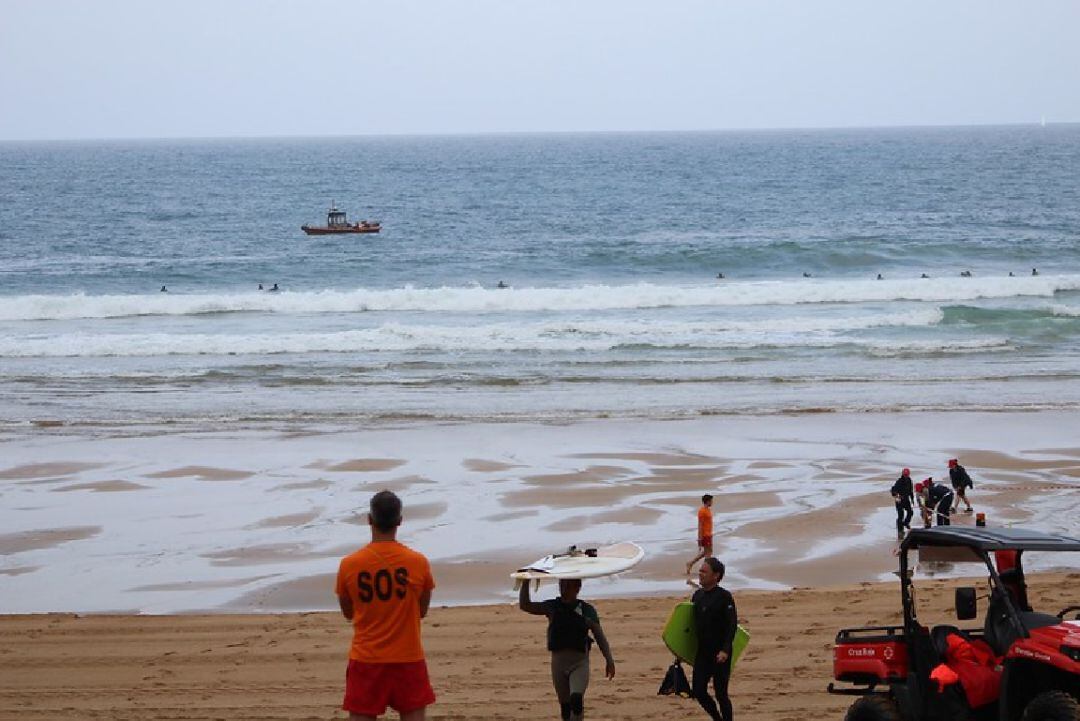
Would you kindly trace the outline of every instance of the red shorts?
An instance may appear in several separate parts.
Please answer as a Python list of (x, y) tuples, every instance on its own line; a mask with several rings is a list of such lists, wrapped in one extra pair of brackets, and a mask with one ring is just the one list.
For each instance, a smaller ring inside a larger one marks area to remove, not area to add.
[(713, 540), (711, 536), (710, 537), (700, 538), (698, 539), (698, 543), (699, 547), (708, 552), (711, 552), (713, 544)]
[(368, 663), (349, 659), (346, 675), (346, 689), (342, 709), (351, 713), (366, 716), (377, 717), (385, 713), (388, 706), (400, 713), (406, 713), (423, 708), (434, 703), (436, 698), (430, 683), (425, 660), (402, 663)]

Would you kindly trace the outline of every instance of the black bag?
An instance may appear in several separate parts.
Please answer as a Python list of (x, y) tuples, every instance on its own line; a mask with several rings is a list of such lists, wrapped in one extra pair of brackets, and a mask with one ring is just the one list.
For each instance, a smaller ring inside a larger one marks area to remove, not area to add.
[(684, 698), (694, 698), (692, 688), (683, 670), (679, 660), (675, 659), (668, 669), (658, 691), (658, 695), (675, 695)]

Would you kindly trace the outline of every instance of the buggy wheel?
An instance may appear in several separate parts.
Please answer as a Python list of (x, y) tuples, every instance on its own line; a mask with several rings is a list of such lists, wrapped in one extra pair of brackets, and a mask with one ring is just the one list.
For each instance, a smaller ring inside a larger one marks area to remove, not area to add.
[(1041, 693), (1034, 697), (1027, 705), (1024, 710), (1021, 721), (1080, 721), (1080, 703), (1067, 692), (1054, 690)]
[(851, 705), (846, 713), (844, 721), (901, 721), (901, 716), (895, 701), (890, 697), (882, 695), (868, 695), (860, 698)]

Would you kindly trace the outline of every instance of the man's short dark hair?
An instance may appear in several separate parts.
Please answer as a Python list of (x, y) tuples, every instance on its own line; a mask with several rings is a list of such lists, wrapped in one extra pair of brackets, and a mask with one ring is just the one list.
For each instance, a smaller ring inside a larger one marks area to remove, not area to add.
[(702, 497), (702, 504), (706, 504), (714, 499), (713, 495), (709, 494), (704, 494)]
[(379, 532), (388, 532), (400, 525), (402, 518), (402, 502), (396, 494), (388, 490), (384, 490), (375, 494), (370, 501), (370, 515), (371, 523)]
[(725, 574), (725, 565), (718, 559), (714, 557), (708, 557), (704, 559), (704, 563), (708, 565), (713, 572), (719, 575), (719, 580), (722, 580)]

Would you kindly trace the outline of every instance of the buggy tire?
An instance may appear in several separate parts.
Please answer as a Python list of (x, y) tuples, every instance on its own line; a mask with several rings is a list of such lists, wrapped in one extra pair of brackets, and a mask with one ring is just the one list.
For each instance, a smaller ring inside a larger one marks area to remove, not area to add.
[(1037, 695), (1026, 705), (1020, 721), (1080, 721), (1080, 702), (1065, 691), (1054, 690), (1041, 693)]
[(895, 701), (890, 697), (878, 694), (864, 696), (855, 701), (849, 708), (843, 721), (901, 721), (901, 716)]

